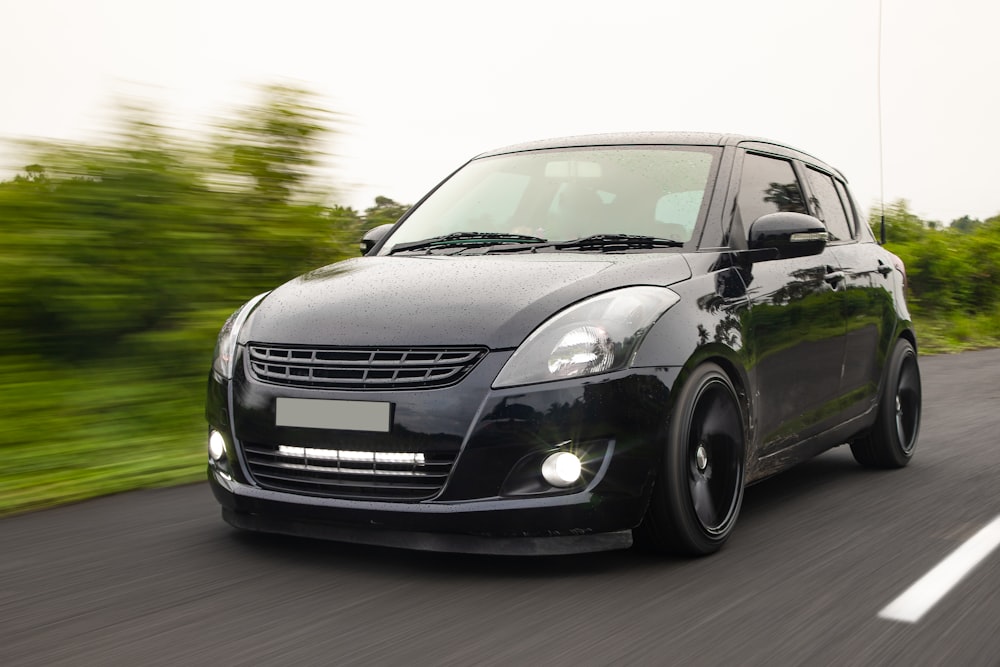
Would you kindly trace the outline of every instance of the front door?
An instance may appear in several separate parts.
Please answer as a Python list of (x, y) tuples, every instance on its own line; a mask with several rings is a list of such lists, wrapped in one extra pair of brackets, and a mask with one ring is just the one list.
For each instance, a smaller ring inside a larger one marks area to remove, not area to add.
[[(743, 273), (750, 305), (744, 328), (750, 360), (750, 368), (757, 394), (757, 428), (760, 456), (766, 456), (823, 431), (836, 422), (840, 412), (841, 383), (846, 343), (846, 324), (843, 305), (844, 275), (834, 251), (827, 249), (820, 254), (806, 257), (752, 262)], [(778, 211), (809, 212), (797, 174), (790, 160), (748, 153), (744, 157), (737, 204), (740, 216), (746, 226), (762, 215)]]

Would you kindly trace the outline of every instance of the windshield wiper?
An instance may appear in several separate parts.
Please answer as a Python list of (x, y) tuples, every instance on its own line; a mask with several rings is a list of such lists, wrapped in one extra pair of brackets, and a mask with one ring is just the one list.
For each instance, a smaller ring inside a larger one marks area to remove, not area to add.
[(434, 237), (412, 242), (397, 244), (390, 250), (389, 255), (399, 252), (434, 248), (452, 245), (458, 245), (470, 247), (477, 247), (515, 243), (519, 244), (526, 243), (534, 244), (545, 243), (546, 239), (534, 236), (508, 233), (490, 232), (455, 232), (450, 234)]
[(565, 241), (555, 242), (533, 243), (523, 246), (491, 250), (486, 252), (515, 252), (529, 250), (533, 252), (539, 249), (570, 250), (599, 250), (605, 252), (636, 249), (647, 249), (673, 247), (683, 247), (685, 243), (677, 240), (640, 235), (621, 234), (599, 234)]
[(638, 249), (664, 247), (682, 247), (685, 243), (675, 240), (641, 235), (621, 234), (600, 234), (552, 244), (555, 249), (598, 249), (606, 251), (617, 249)]

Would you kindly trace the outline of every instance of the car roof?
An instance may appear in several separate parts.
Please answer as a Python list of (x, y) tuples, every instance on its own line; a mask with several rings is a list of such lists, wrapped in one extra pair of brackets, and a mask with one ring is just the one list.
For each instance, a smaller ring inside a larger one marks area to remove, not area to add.
[(579, 135), (545, 139), (515, 144), (484, 152), (478, 155), (474, 159), (512, 153), (538, 150), (600, 146), (633, 145), (681, 145), (704, 146), (731, 146), (747, 144), (746, 148), (756, 148), (760, 150), (775, 149), (782, 153), (792, 154), (824, 168), (844, 178), (840, 172), (813, 155), (780, 142), (764, 138), (746, 135), (722, 133), (645, 131)]

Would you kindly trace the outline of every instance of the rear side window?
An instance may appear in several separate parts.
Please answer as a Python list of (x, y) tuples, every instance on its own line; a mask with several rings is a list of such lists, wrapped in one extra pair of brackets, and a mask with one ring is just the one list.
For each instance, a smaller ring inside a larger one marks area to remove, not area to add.
[(830, 235), (830, 241), (843, 240), (848, 240), (852, 238), (851, 229), (845, 209), (831, 176), (807, 166), (806, 172), (809, 188), (811, 192), (810, 201), (818, 218), (824, 222)]
[(790, 212), (807, 213), (804, 197), (790, 161), (748, 153), (744, 158), (738, 202), (738, 206), (742, 221), (747, 226), (763, 215), (776, 212)]
[(854, 208), (851, 198), (847, 192), (844, 184), (839, 181), (835, 180), (834, 183), (846, 211), (848, 219), (848, 224), (849, 228), (852, 232), (852, 236), (857, 237), (859, 229), (857, 217), (857, 213)]

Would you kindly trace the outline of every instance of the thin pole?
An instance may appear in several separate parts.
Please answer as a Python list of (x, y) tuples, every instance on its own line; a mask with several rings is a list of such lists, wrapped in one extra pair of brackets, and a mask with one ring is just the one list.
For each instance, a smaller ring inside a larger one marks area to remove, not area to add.
[(880, 216), (881, 220), (880, 229), (880, 243), (884, 245), (886, 241), (885, 209), (884, 198), (884, 164), (882, 99), (882, 31), (883, 0), (879, 0), (878, 9), (877, 65), (877, 104), (878, 126), (879, 168)]

